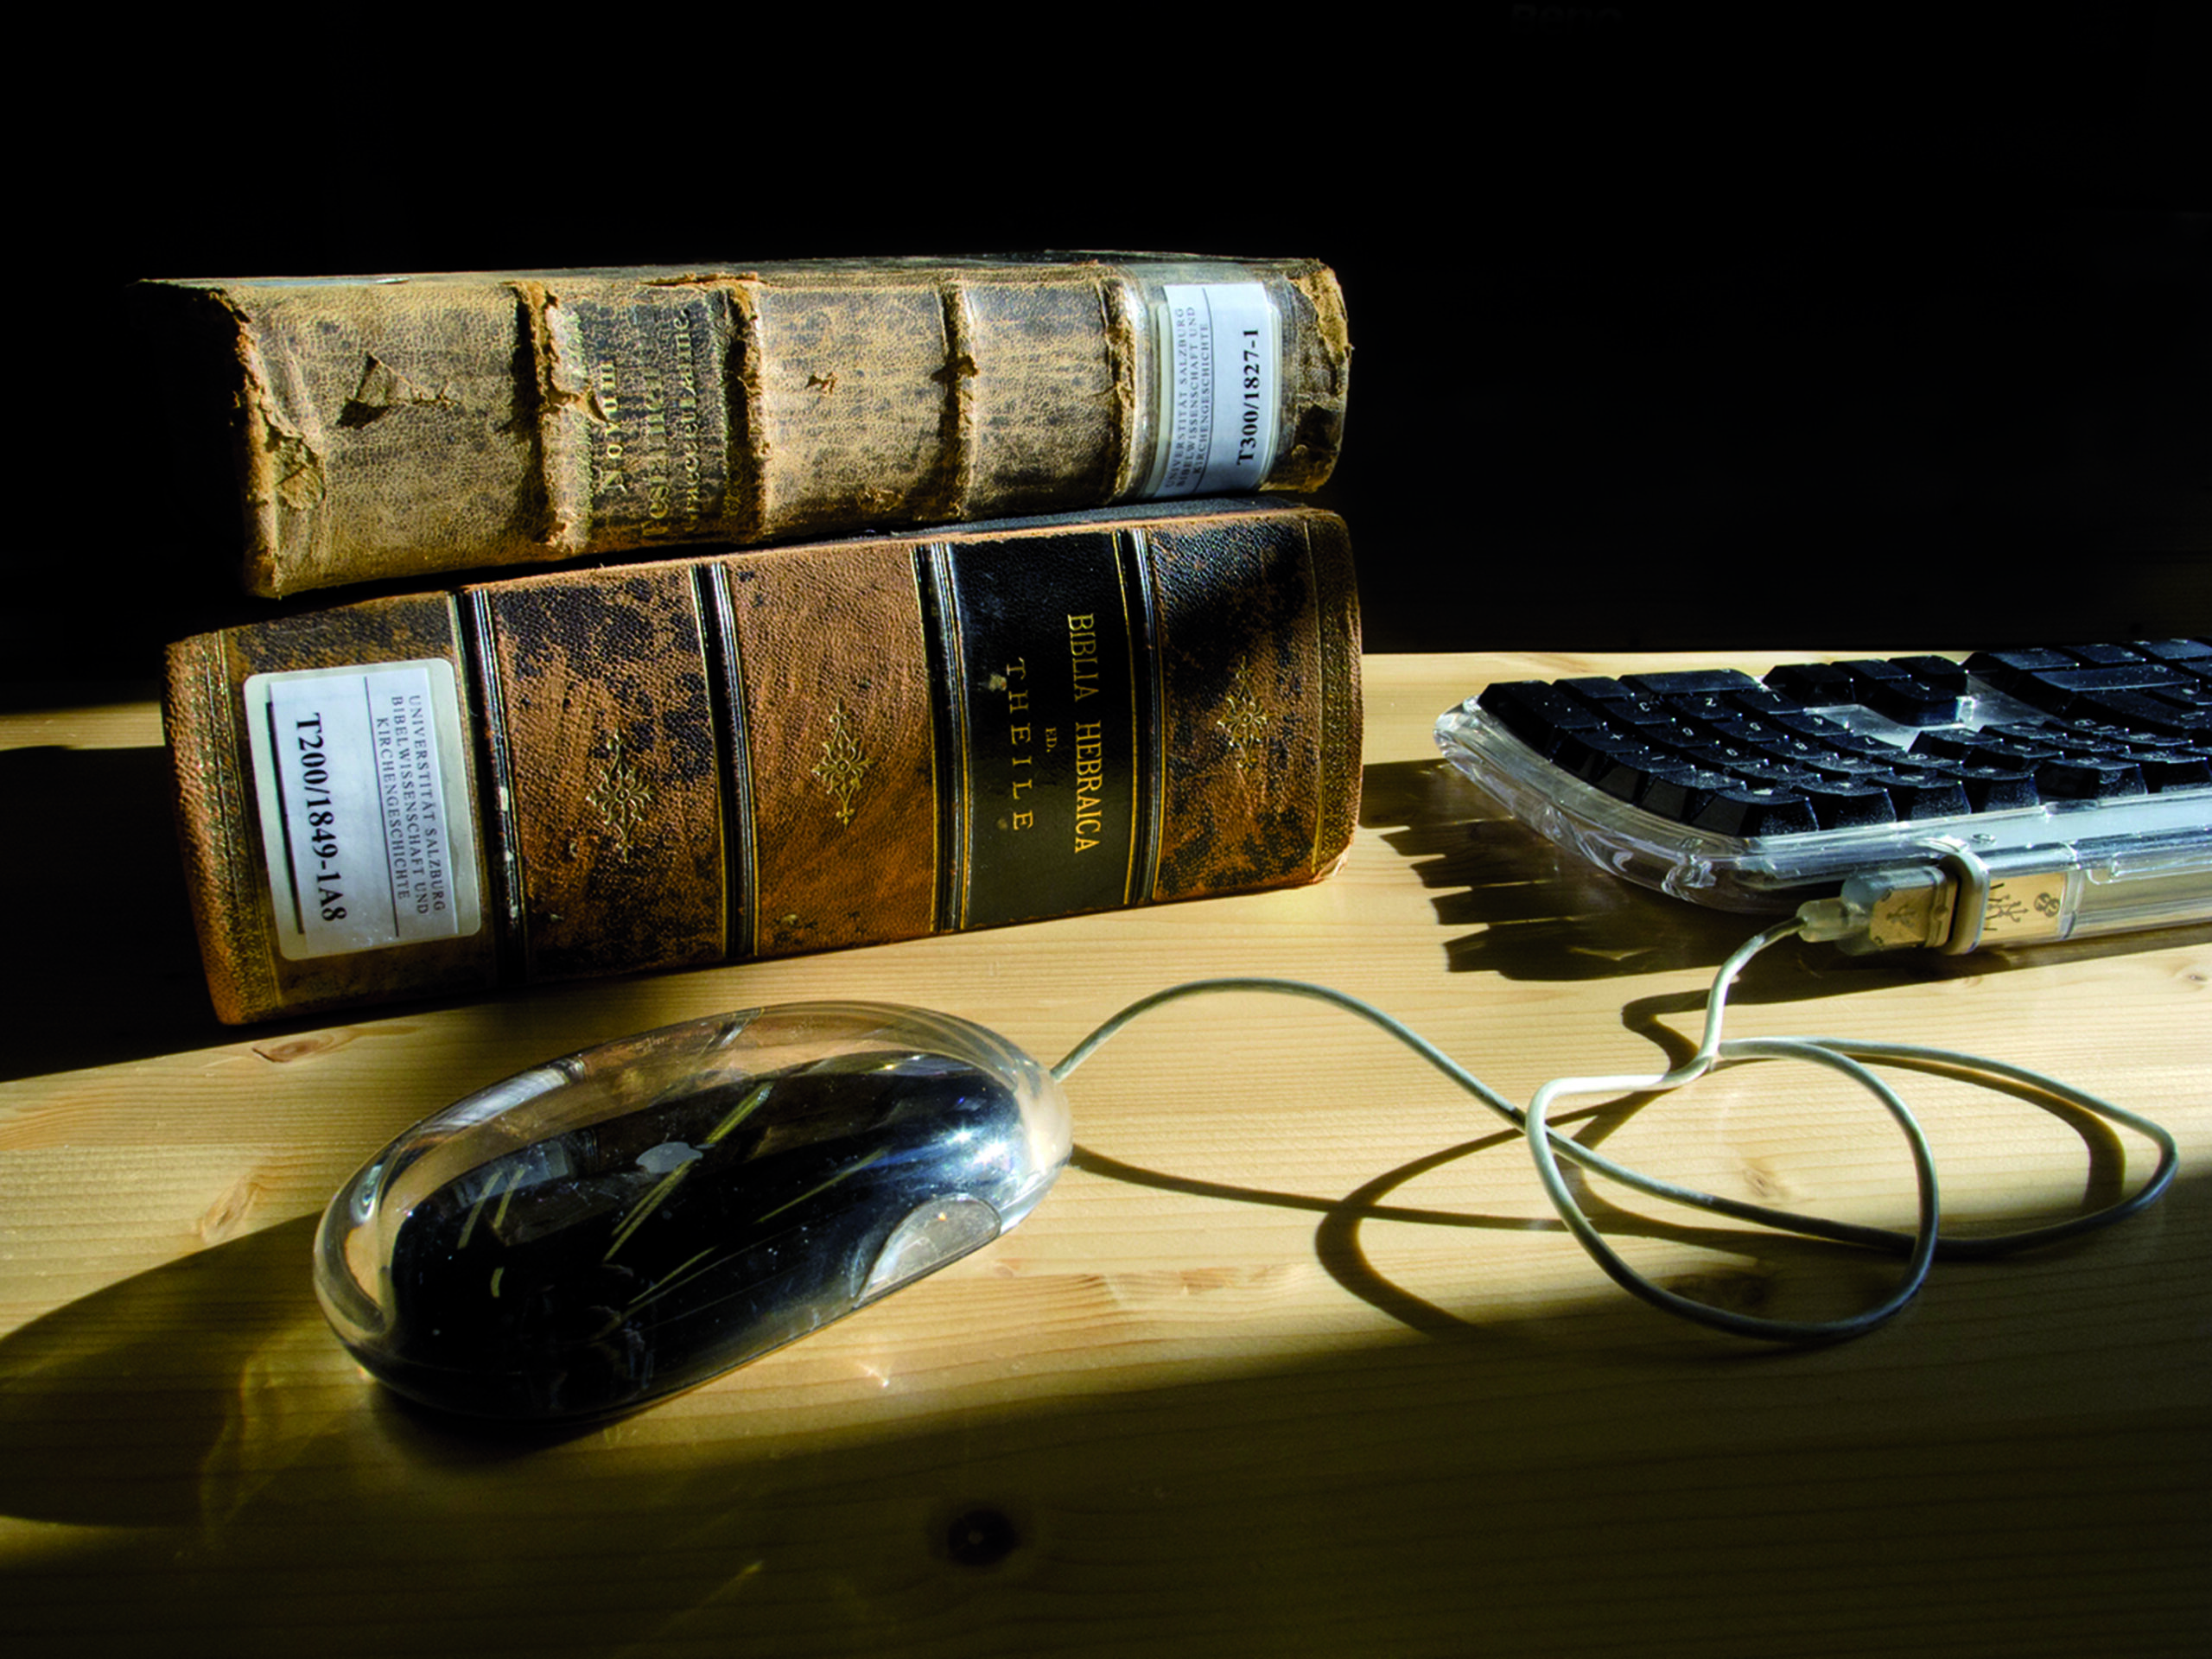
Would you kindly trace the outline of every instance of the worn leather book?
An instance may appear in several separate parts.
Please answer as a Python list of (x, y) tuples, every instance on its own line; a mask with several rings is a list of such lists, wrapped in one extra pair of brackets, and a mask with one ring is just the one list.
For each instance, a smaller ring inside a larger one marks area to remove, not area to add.
[(914, 536), (553, 572), (264, 620), (185, 639), (168, 652), (165, 710), (188, 886), (214, 1003), (225, 1021), (536, 981), (717, 963), (1308, 881), (1327, 873), (1350, 842), (1357, 810), (1361, 728), (1357, 597), (1345, 529), (1333, 514), (1249, 498), (985, 524)]
[(1005, 259), (808, 262), (711, 268), (147, 283), (138, 286), (144, 341), (174, 447), (200, 446), (226, 427), (235, 440), (248, 588), (271, 596), (337, 584), (711, 542), (740, 544), (1249, 489), (1309, 491), (1328, 477), (1341, 439), (1350, 349), (1339, 286), (1331, 271), (1310, 259), (1231, 261), (1184, 256), (1056, 256)]

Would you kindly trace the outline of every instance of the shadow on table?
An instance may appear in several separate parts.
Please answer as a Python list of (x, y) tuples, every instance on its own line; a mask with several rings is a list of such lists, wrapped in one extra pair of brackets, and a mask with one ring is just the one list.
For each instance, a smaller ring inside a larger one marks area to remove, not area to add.
[[(1618, 880), (1573, 857), (1512, 817), (1441, 760), (1370, 765), (1363, 774), (1362, 822), (1416, 868), (1442, 926), (1452, 932), (1442, 946), (1452, 970), (1491, 972), (1516, 981), (1580, 981), (1687, 969), (1713, 969), (1775, 917), (1710, 910)], [(2212, 925), (2097, 938), (2068, 944), (1955, 957), (1923, 950), (1854, 958), (1828, 945), (1786, 942), (1764, 952), (1743, 981), (1735, 1000), (1748, 1003), (1796, 1001), (1855, 988), (1987, 976), (2050, 961), (2130, 955), (2190, 937), (2212, 938)]]
[[(0, 1081), (236, 1042), (243, 1033), (216, 1020), (209, 1003), (175, 844), (166, 757), (157, 749), (77, 750), (40, 747), (0, 752), (0, 799), (33, 805), (0, 814), (0, 867), (17, 874), (10, 899), (10, 951), (20, 969), (9, 990), (7, 1042), (0, 1046)], [(1758, 918), (1702, 910), (1611, 878), (1573, 859), (1510, 819), (1442, 761), (1371, 765), (1364, 771), (1362, 817), (1431, 889), (1450, 968), (1535, 982), (1595, 979), (1718, 965), (1761, 924)], [(1942, 979), (2032, 965), (2052, 950), (1952, 958), (1925, 953), (1853, 959), (1827, 947), (1786, 944), (1768, 952), (1739, 993), (1744, 1001), (1789, 1001), (1860, 985)], [(2069, 960), (2154, 948), (2182, 929), (2053, 948)], [(257, 1023), (252, 1039), (272, 1044), (328, 1025), (327, 1014)], [(436, 1003), (380, 1006), (379, 1015)]]
[(0, 751), (0, 858), (9, 879), (9, 954), (16, 967), (8, 994), (7, 1041), (0, 1046), (0, 1078), (24, 1077), (206, 1046), (226, 1037), (208, 1001), (177, 851), (166, 755), (158, 748), (69, 749), (48, 747)]
[[(1358, 1626), (1397, 1650), (1452, 1650), (1477, 1617), (1490, 1643), (1522, 1653), (1570, 1648), (1624, 1611), (1586, 1597), (1592, 1571), (1644, 1607), (1627, 1622), (1702, 1634), (1701, 1653), (1770, 1653), (1775, 1629), (1863, 1616), (1866, 1583), (1904, 1553), (1945, 1588), (1911, 1610), (1921, 1637), (1968, 1637), (2052, 1574), (2043, 1612), (2112, 1640), (2204, 1534), (2193, 1473), (2209, 1446), (2186, 1381), (2142, 1376), (2128, 1333), (2183, 1309), (2186, 1288), (2162, 1279), (2124, 1298), (2064, 1297), (2063, 1342), (2028, 1318), (1992, 1332), (1976, 1268), (1955, 1269), (1956, 1319), (1938, 1287), (1898, 1328), (1845, 1348), (1778, 1351), (1674, 1326), (1593, 1281), (1589, 1295), (1516, 1312), (1510, 1296), (1389, 1284), (1362, 1238), (1370, 1224), (1527, 1230), (1526, 1221), (1393, 1207), (1388, 1193), (1435, 1161), (1491, 1154), (1491, 1141), (1446, 1148), (1332, 1202), (1205, 1185), (1079, 1154), (1096, 1176), (1313, 1211), (1323, 1266), (1390, 1318), (1297, 1353), (1208, 1348), (1206, 1364), (1112, 1363), (1059, 1374), (1053, 1319), (1011, 1325), (989, 1360), (963, 1342), (969, 1382), (904, 1363), (946, 1317), (918, 1300), (994, 1294), (989, 1258), (855, 1317), (843, 1370), (804, 1343), (652, 1411), (562, 1436), (482, 1433), (401, 1405), (359, 1375), (324, 1330), (307, 1282), (311, 1218), (285, 1223), (93, 1293), (0, 1341), (0, 1512), (47, 1526), (0, 1543), (1, 1630), (68, 1631), (74, 1652), (129, 1643), (168, 1652), (601, 1651), (912, 1651), (958, 1630), (969, 1651), (1015, 1652), (1041, 1627), (1082, 1630), (1097, 1650), (1309, 1651), (1315, 1629)], [(2019, 1298), (2058, 1294), (2093, 1242), (2014, 1264)], [(1083, 1293), (1111, 1307), (1112, 1275), (1070, 1275), (1025, 1293), (1033, 1309)], [(1266, 1316), (1230, 1282), (1214, 1287), (1213, 1320)], [(2046, 1524), (2060, 1466), (2075, 1527)], [(1991, 1412), (2037, 1424), (2033, 1459)], [(2083, 1400), (2129, 1402), (2116, 1421), (2084, 1418)]]

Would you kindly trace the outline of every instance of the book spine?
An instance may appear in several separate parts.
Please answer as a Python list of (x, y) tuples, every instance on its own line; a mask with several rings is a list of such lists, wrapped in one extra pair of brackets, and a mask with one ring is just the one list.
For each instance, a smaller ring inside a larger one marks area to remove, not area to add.
[(1327, 873), (1350, 841), (1357, 809), (1360, 728), (1357, 601), (1342, 521), (1312, 509), (1210, 502), (1199, 510), (1096, 513), (765, 552), (554, 573), (269, 621), (183, 641), (169, 652), (168, 701), (181, 830), (210, 987), (226, 1021), (515, 983), (711, 963), (1302, 882)]
[[(1350, 349), (1339, 285), (1317, 262), (1141, 259), (1031, 263), (810, 262), (723, 271), (579, 272), (143, 285), (173, 343), (217, 359), (203, 378), (228, 406), (238, 435), (248, 588), (270, 597), (347, 582), (715, 542), (743, 543), (1243, 489), (1308, 491), (1327, 479), (1340, 442)], [(1241, 467), (1167, 466), (1212, 386), (1252, 399)]]

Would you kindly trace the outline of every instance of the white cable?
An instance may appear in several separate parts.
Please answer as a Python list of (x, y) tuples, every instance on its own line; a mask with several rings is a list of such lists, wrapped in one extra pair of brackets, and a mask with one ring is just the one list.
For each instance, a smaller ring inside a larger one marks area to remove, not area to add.
[[(1722, 1040), (1721, 1029), (1728, 991), (1747, 963), (1761, 950), (1803, 930), (1804, 919), (1796, 917), (1756, 935), (1720, 965), (1708, 994), (1705, 1028), (1695, 1053), (1680, 1067), (1658, 1074), (1558, 1078), (1541, 1088), (1523, 1111), (1401, 1022), (1354, 996), (1308, 982), (1263, 977), (1232, 977), (1188, 982), (1145, 997), (1107, 1020), (1052, 1069), (1063, 1082), (1112, 1035), (1144, 1013), (1184, 997), (1230, 990), (1284, 994), (1324, 1001), (1363, 1019), (1399, 1039), (1525, 1135), (1543, 1190), (1564, 1224), (1607, 1274), (1626, 1290), (1666, 1312), (1732, 1334), (1783, 1342), (1829, 1342), (1861, 1335), (1895, 1315), (1916, 1295), (1937, 1256), (1988, 1256), (2108, 1225), (2147, 1206), (2163, 1194), (2178, 1166), (2178, 1149), (2171, 1135), (2158, 1123), (2032, 1071), (1947, 1050), (1840, 1039), (1783, 1037)], [(1652, 1177), (1611, 1160), (1551, 1128), (1548, 1114), (1561, 1096), (1669, 1092), (1724, 1064), (1790, 1058), (1836, 1070), (1876, 1096), (1903, 1133), (1916, 1168), (1916, 1222), (1910, 1232), (1844, 1223), (1729, 1198)], [(2160, 1151), (2157, 1168), (2137, 1191), (2094, 1211), (2006, 1234), (1962, 1239), (1941, 1235), (1939, 1185), (1932, 1153), (1916, 1118), (1898, 1095), (1868, 1067), (1867, 1061), (1944, 1069), (1989, 1085), (1999, 1081), (2030, 1088), (2148, 1137)], [(1785, 1320), (1733, 1313), (1682, 1297), (1628, 1266), (1576, 1202), (1559, 1164), (1561, 1159), (1656, 1198), (1780, 1230), (1906, 1255), (1904, 1271), (1892, 1292), (1872, 1307), (1830, 1320)]]

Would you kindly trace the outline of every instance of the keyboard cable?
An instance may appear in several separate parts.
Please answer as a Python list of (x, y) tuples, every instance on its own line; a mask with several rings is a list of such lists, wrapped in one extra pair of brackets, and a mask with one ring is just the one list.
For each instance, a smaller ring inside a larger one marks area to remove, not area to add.
[[(1948, 1049), (1829, 1037), (1788, 1036), (1723, 1039), (1727, 994), (1757, 954), (1793, 936), (1834, 937), (1835, 917), (1815, 903), (1750, 938), (1719, 966), (1707, 995), (1703, 1033), (1694, 1056), (1679, 1066), (1660, 1073), (1559, 1077), (1539, 1088), (1526, 1108), (1518, 1107), (1401, 1021), (1358, 998), (1319, 984), (1281, 978), (1237, 976), (1202, 979), (1173, 986), (1134, 1002), (1103, 1023), (1051, 1069), (1062, 1082), (1130, 1021), (1167, 1003), (1201, 995), (1231, 992), (1279, 994), (1319, 1001), (1363, 1019), (1400, 1041), (1522, 1135), (1544, 1191), (1558, 1217), (1599, 1266), (1624, 1289), (1663, 1312), (1732, 1335), (1780, 1343), (1824, 1344), (1859, 1337), (1895, 1316), (1919, 1294), (1936, 1260), (1991, 1258), (2112, 1225), (2150, 1206), (2166, 1191), (2179, 1164), (2174, 1136), (2151, 1119), (2029, 1069)], [(1916, 1221), (1910, 1231), (1844, 1222), (1727, 1198), (1655, 1177), (1612, 1160), (1553, 1128), (1549, 1118), (1557, 1102), (1580, 1096), (1667, 1093), (1726, 1065), (1792, 1059), (1834, 1070), (1877, 1097), (1905, 1140), (1916, 1174)], [(2157, 1166), (2135, 1192), (2077, 1216), (1999, 1234), (1960, 1236), (1942, 1232), (1938, 1176), (1933, 1154), (1919, 1120), (1900, 1096), (1871, 1068), (1878, 1064), (1938, 1071), (1988, 1088), (2007, 1085), (2027, 1089), (2148, 1138), (2158, 1150)], [(1904, 1256), (1904, 1270), (1890, 1294), (1871, 1306), (1833, 1319), (1785, 1319), (1735, 1312), (1681, 1295), (1634, 1268), (1620, 1256), (1573, 1196), (1561, 1160), (1651, 1197), (1777, 1230)]]

